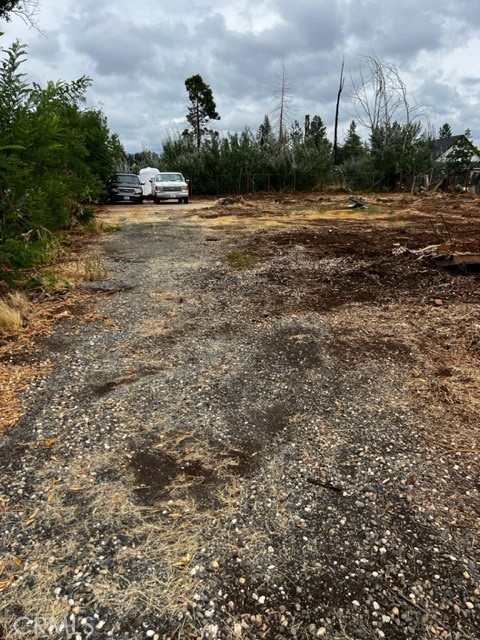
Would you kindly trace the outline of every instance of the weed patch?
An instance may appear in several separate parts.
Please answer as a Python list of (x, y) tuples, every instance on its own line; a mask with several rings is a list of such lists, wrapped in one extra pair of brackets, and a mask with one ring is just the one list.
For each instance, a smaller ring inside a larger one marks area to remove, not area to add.
[(257, 265), (258, 259), (254, 256), (246, 253), (240, 250), (230, 252), (225, 258), (225, 261), (231, 266), (235, 268), (241, 269), (252, 268)]

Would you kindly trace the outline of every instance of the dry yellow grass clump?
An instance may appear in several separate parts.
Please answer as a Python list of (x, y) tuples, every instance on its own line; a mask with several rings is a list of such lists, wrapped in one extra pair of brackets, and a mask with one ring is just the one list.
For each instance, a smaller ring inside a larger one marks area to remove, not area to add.
[(3, 298), (0, 298), (0, 329), (7, 331), (17, 331), (21, 329), (31, 312), (32, 306), (26, 295), (20, 292), (15, 292), (9, 293)]

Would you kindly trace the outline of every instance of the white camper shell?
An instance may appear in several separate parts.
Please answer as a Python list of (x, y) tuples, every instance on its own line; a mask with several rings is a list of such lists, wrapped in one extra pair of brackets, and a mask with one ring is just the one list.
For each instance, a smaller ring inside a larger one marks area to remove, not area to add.
[(152, 181), (159, 172), (158, 168), (147, 167), (140, 170), (138, 175), (141, 182), (143, 186), (143, 196), (146, 198), (152, 198)]

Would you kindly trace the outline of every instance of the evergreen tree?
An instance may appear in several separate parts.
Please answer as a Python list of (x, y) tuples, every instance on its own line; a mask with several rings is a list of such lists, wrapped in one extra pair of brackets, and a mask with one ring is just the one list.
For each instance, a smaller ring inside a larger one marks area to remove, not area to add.
[(136, 167), (140, 170), (142, 168), (150, 167), (159, 168), (159, 164), (160, 158), (159, 154), (145, 147), (144, 147), (141, 152), (131, 153), (126, 154), (127, 165), (131, 168)]
[(193, 136), (197, 149), (200, 149), (203, 136), (207, 134), (213, 134), (213, 130), (207, 126), (211, 120), (219, 120), (220, 117), (216, 110), (216, 106), (210, 86), (204, 82), (201, 76), (197, 74), (186, 79), (185, 84), (190, 102), (186, 118), (191, 127), (191, 130), (186, 129), (183, 134)]
[(365, 147), (356, 131), (356, 124), (354, 120), (352, 120), (346, 135), (344, 143), (341, 149), (341, 157), (343, 162), (350, 162), (358, 159), (365, 155)]
[(290, 127), (289, 138), (292, 147), (297, 147), (303, 143), (304, 135), (303, 129), (297, 120), (295, 120)]
[(306, 136), (306, 142), (307, 142), (317, 148), (319, 148), (327, 144), (331, 146), (327, 138), (326, 128), (321, 117), (315, 114), (312, 119), (308, 132)]
[(439, 132), (439, 138), (447, 138), (452, 137), (452, 131), (450, 125), (446, 123), (440, 127)]
[(275, 139), (273, 133), (272, 126), (268, 115), (265, 115), (264, 119), (262, 123), (258, 128), (256, 138), (259, 143), (262, 147), (266, 145), (270, 145)]
[(382, 186), (394, 189), (405, 177), (425, 172), (431, 167), (431, 139), (423, 133), (421, 123), (413, 122), (402, 124), (394, 121), (392, 124), (376, 126), (370, 137), (370, 154), (371, 168), (376, 176), (376, 186)]

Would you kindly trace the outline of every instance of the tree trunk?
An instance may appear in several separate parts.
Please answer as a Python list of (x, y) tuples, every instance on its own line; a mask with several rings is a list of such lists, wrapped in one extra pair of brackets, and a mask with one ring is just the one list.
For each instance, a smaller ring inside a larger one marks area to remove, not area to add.
[(338, 162), (338, 129), (339, 109), (340, 99), (342, 91), (343, 91), (344, 83), (343, 73), (344, 69), (344, 57), (342, 62), (340, 78), (339, 87), (336, 104), (335, 122), (334, 137), (334, 144), (333, 148), (334, 156), (334, 165), (337, 166)]

